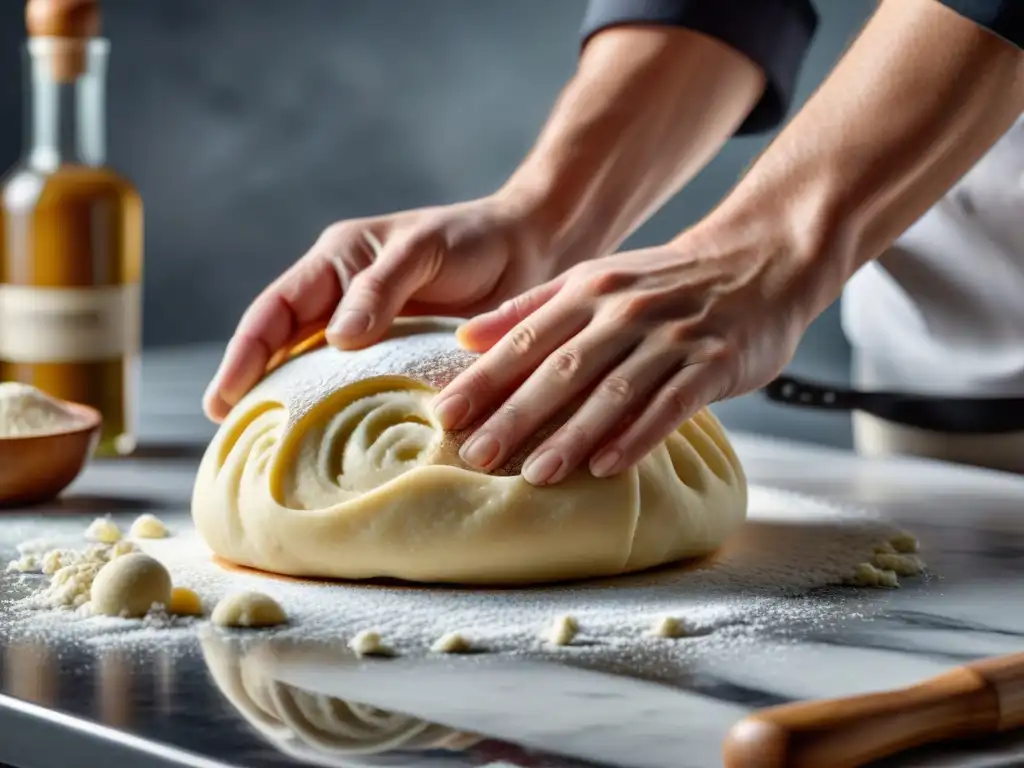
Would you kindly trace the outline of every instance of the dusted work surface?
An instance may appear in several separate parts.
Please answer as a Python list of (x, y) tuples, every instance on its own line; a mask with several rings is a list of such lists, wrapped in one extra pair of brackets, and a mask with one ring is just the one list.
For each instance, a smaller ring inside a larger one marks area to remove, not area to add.
[[(250, 635), (244, 648), (202, 630), (163, 636), (158, 629), (124, 644), (110, 637), (64, 642), (60, 623), (26, 635), (10, 626), (11, 607), (5, 604), (0, 622), (3, 697), (0, 702), (0, 763), (37, 768), (62, 768), (68, 764), (272, 766), (290, 764), (284, 748), (329, 765), (574, 765), (589, 764), (652, 766), (717, 765), (721, 740), (730, 724), (751, 709), (797, 699), (854, 694), (909, 684), (982, 656), (1021, 651), (1024, 617), (1019, 610), (1019, 564), (1024, 556), (1024, 480), (918, 461), (866, 462), (840, 452), (740, 436), (735, 443), (753, 482), (802, 492), (839, 503), (870, 505), (921, 538), (924, 556), (936, 578), (906, 581), (900, 590), (841, 589), (797, 599), (832, 604), (827, 620), (778, 625), (743, 635), (742, 647), (731, 647), (716, 633), (672, 641), (692, 644), (694, 652), (661, 683), (657, 663), (638, 671), (653, 681), (630, 679), (630, 655), (618, 660), (614, 676), (601, 669), (608, 658), (582, 648), (531, 659), (500, 655), (354, 662), (343, 648)], [(253, 690), (287, 687), (359, 701), (490, 738), (458, 751), (339, 759), (315, 749), (315, 738), (274, 740), (255, 733), (244, 717), (245, 697), (229, 697), (233, 672), (241, 661)], [(184, 525), (195, 459), (148, 459), (93, 465), (53, 512), (78, 513), (83, 530), (94, 514), (112, 511), (126, 522), (141, 511), (153, 511), (180, 532)], [(947, 748), (894, 761), (892, 765), (1015, 765), (1024, 760), (1024, 751), (1006, 739), (954, 752)], [(13, 542), (45, 534), (40, 518), (12, 515), (0, 519), (1, 556), (13, 555)], [(3, 576), (5, 598), (25, 591), (14, 576)]]

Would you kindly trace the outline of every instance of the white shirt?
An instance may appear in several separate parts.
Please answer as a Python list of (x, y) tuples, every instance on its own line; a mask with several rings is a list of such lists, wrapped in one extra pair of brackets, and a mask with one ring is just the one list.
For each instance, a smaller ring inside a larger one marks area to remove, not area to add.
[(842, 302), (842, 325), (854, 351), (857, 387), (965, 396), (1024, 395), (1024, 114), (993, 148), (931, 209), (914, 224), (878, 261), (866, 265), (847, 283)]

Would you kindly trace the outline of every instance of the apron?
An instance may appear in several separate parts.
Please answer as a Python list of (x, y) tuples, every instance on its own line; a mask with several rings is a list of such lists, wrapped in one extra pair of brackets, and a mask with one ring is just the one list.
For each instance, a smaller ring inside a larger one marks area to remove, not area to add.
[[(1024, 396), (1024, 114), (987, 154), (931, 209), (912, 225), (881, 258), (862, 267), (847, 284), (842, 298), (842, 325), (853, 351), (853, 386), (863, 390), (881, 389), (966, 397)], [(1001, 435), (950, 435), (914, 429), (855, 412), (853, 419), (855, 448), (864, 455), (912, 454), (1024, 473), (1024, 432)]]

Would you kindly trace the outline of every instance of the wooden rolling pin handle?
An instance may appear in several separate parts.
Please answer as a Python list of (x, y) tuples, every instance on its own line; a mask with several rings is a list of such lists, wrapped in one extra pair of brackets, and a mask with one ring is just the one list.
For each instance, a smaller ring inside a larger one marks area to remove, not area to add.
[(743, 719), (732, 728), (725, 739), (723, 756), (726, 768), (851, 768), (931, 742), (993, 733), (1000, 730), (1000, 691), (980, 672), (968, 666), (959, 668), (915, 686), (890, 692), (834, 700), (803, 702), (766, 709)]

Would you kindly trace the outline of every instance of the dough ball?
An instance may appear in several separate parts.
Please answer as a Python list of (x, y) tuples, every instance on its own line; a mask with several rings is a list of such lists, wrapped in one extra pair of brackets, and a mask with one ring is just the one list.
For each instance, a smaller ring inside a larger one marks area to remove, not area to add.
[(183, 616), (199, 616), (203, 614), (203, 607), (201, 599), (196, 592), (188, 588), (179, 586), (172, 589), (168, 610), (171, 614)]
[(85, 536), (88, 540), (105, 544), (112, 544), (118, 541), (122, 538), (122, 532), (115, 522), (109, 517), (102, 517), (94, 520), (88, 527), (85, 532)]
[[(491, 585), (531, 584), (618, 575), (712, 553), (745, 521), (748, 484), (739, 460), (721, 423), (705, 408), (673, 432), (636, 466), (612, 478), (595, 478), (584, 465), (555, 486), (534, 487), (521, 478), (518, 453), (493, 473), (483, 473), (463, 463), (458, 453), (466, 433), (445, 432), (431, 407), (435, 394), (475, 359), (456, 340), (458, 321), (433, 318), (397, 321), (383, 340), (365, 349), (345, 351), (326, 346), (311, 348), (272, 371), (235, 406), (210, 443), (197, 474), (191, 509), (197, 530), (215, 554), (234, 564), (300, 577), (363, 579), (386, 577), (419, 582)], [(541, 427), (527, 442), (522, 452), (531, 450), (564, 421), (564, 413)]]
[(101, 568), (92, 583), (90, 597), (91, 611), (96, 614), (129, 618), (142, 618), (156, 605), (167, 606), (170, 602), (172, 587), (171, 578), (167, 570), (161, 563), (149, 556), (141, 553), (132, 553), (112, 560)]
[(662, 638), (676, 638), (685, 637), (687, 633), (684, 623), (680, 619), (669, 616), (658, 619), (651, 628), (650, 633), (652, 636)]
[(391, 655), (391, 651), (385, 646), (379, 633), (371, 630), (365, 630), (356, 634), (350, 641), (348, 645), (351, 650), (359, 657), (368, 656), (384, 656)]
[(255, 591), (250, 591), (231, 595), (219, 600), (211, 615), (211, 621), (217, 626), (240, 628), (263, 628), (287, 624), (287, 616), (282, 607), (271, 596)]
[(431, 651), (437, 653), (454, 654), (467, 653), (472, 650), (472, 645), (460, 632), (449, 632), (442, 636), (432, 644)]
[(896, 588), (900, 587), (896, 571), (890, 570), (879, 570), (878, 584), (881, 586), (891, 588)]
[(545, 634), (545, 639), (553, 645), (560, 646), (569, 645), (575, 637), (579, 628), (577, 620), (573, 617), (567, 615), (556, 618)]
[(922, 572), (924, 568), (923, 563), (915, 555), (909, 554), (893, 554), (881, 553), (874, 556), (872, 564), (880, 570), (887, 570), (895, 572), (898, 576), (911, 576), (916, 575)]
[(868, 562), (863, 562), (858, 565), (856, 569), (852, 580), (855, 585), (862, 586), (879, 586), (880, 578), (880, 572), (875, 566)]
[(154, 539), (165, 538), (168, 534), (168, 530), (165, 524), (157, 517), (149, 513), (146, 513), (139, 516), (133, 523), (130, 529), (130, 534), (133, 538)]
[(919, 548), (919, 543), (916, 537), (909, 533), (902, 532), (890, 539), (890, 543), (895, 550), (900, 553), (909, 554), (918, 552)]

